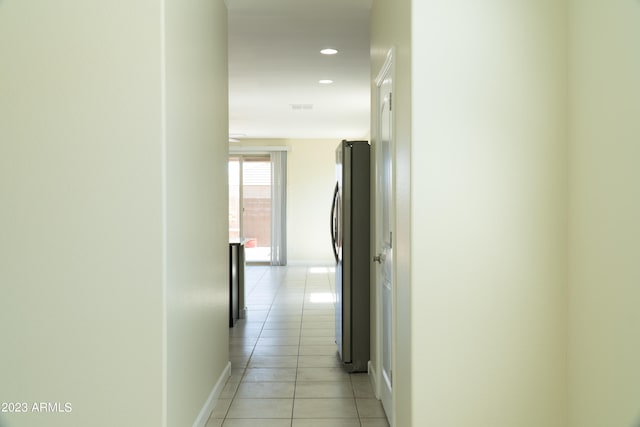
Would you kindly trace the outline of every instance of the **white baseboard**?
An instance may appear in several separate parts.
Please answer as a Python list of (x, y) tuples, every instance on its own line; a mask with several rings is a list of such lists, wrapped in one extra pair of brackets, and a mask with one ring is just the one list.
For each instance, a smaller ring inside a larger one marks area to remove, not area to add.
[(228, 363), (217, 381), (204, 405), (194, 423), (192, 427), (205, 427), (206, 424), (214, 408), (231, 373), (231, 364), (229, 361)]

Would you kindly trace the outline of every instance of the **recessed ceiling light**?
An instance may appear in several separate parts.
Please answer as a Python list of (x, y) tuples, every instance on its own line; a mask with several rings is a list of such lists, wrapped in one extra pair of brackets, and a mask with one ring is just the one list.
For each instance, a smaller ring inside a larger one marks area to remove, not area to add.
[(325, 55), (334, 55), (338, 53), (338, 50), (333, 48), (327, 48), (323, 49), (319, 52)]
[(327, 79), (326, 79), (319, 80), (319, 83), (322, 84), (332, 84), (333, 82), (333, 80)]
[(294, 110), (309, 110), (313, 109), (313, 104), (290, 104), (291, 108)]

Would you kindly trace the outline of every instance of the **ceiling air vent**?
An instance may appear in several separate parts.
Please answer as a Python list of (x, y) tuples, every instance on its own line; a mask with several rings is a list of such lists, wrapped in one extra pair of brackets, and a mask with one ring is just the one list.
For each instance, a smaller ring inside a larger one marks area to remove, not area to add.
[(300, 111), (305, 110), (312, 110), (313, 108), (313, 104), (290, 104), (292, 110)]

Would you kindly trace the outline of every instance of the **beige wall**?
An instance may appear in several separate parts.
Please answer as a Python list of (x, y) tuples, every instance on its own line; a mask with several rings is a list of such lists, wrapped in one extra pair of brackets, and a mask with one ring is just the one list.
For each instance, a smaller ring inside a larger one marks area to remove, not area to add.
[(640, 234), (640, 124), (638, 113), (640, 109), (640, 3), (633, 1), (575, 1), (571, 3), (570, 37), (571, 127), (570, 150), (571, 230), (570, 237), (570, 343), (571, 427), (622, 426), (637, 426), (640, 421), (640, 344), (637, 331), (640, 320), (640, 265), (638, 261)]
[(331, 247), (329, 220), (332, 199), (335, 182), (335, 150), (341, 140), (313, 139), (248, 139), (238, 143), (232, 143), (229, 147), (254, 146), (280, 146), (289, 148), (287, 166), (287, 248), (289, 264), (322, 265), (331, 265), (335, 263)]
[[(69, 0), (61, 2), (0, 2), (0, 117), (0, 192), (3, 198), (0, 213), (0, 333), (3, 339), (0, 354), (0, 402), (71, 402), (72, 413), (0, 414), (2, 427), (39, 426), (191, 426), (226, 364), (226, 216), (215, 216), (226, 189), (226, 167), (214, 156), (226, 157), (226, 118), (211, 122), (213, 107), (206, 94), (220, 98), (226, 93), (226, 61), (183, 49), (210, 40), (200, 49), (214, 51), (224, 49), (224, 8), (222, 1), (191, 3), (192, 8), (173, 2), (129, 2), (125, 8), (96, 2)], [(194, 24), (193, 16), (204, 16)]]
[[(519, 3), (500, 1), (461, 5), (456, 2), (393, 2), (374, 1), (372, 36), (375, 74), (386, 49), (394, 44), (399, 53), (394, 98), (396, 105), (397, 178), (397, 209), (402, 214), (408, 206), (411, 213), (410, 232), (404, 235), (399, 228), (396, 250), (399, 270), (397, 280), (396, 413), (397, 425), (566, 426), (566, 158), (565, 12), (562, 5), (552, 1)], [(411, 167), (411, 189), (402, 174)], [(405, 273), (406, 265), (411, 265), (411, 275)]]

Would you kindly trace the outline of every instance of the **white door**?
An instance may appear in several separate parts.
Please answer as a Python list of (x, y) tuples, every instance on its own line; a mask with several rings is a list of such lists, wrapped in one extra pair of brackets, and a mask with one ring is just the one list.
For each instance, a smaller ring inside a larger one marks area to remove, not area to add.
[(374, 259), (377, 263), (376, 273), (378, 334), (378, 376), (377, 381), (381, 400), (391, 426), (394, 426), (393, 415), (393, 358), (394, 338), (393, 334), (394, 304), (394, 265), (393, 252), (394, 188), (393, 179), (394, 175), (393, 160), (394, 147), (393, 134), (393, 95), (392, 91), (393, 81), (393, 56), (391, 52), (376, 81), (377, 87), (377, 138), (375, 146), (376, 164), (376, 246), (374, 250), (377, 254)]

